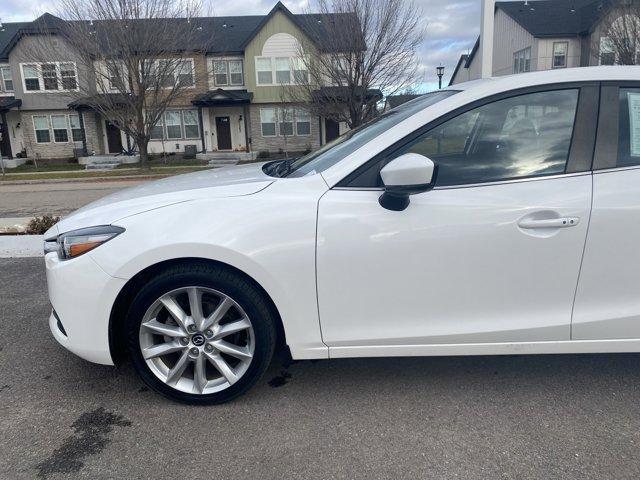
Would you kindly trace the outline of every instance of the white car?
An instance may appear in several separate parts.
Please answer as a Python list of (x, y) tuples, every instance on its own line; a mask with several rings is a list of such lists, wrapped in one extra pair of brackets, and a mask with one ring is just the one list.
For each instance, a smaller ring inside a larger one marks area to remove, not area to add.
[(184, 402), (207, 404), (227, 401), (246, 391), (265, 372), (277, 343), (287, 345), (294, 359), (388, 356), (477, 355), (640, 351), (640, 67), (596, 67), (548, 71), (472, 82), (425, 95), (391, 111), (303, 158), (188, 174), (125, 190), (88, 205), (62, 221), (45, 235), (47, 281), (52, 307), (50, 327), (58, 342), (84, 359), (106, 365), (128, 354), (142, 379), (158, 392)]

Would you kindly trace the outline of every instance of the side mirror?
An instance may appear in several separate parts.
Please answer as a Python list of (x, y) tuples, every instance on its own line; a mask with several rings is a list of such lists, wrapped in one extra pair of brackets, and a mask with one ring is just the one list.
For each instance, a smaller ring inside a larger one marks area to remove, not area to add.
[(387, 209), (395, 211), (401, 211), (407, 208), (409, 204), (409, 196), (415, 194), (431, 190), (434, 186), (437, 172), (437, 168), (433, 161), (422, 155), (414, 153), (407, 153), (394, 159), (381, 169), (380, 174), (386, 191), (380, 196), (379, 201), (380, 205)]

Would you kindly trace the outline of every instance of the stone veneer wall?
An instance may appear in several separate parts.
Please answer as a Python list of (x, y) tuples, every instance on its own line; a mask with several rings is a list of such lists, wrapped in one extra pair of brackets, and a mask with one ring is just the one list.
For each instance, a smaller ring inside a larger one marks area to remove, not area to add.
[[(277, 103), (271, 104), (251, 104), (250, 109), (250, 126), (251, 148), (253, 152), (267, 151), (272, 152), (277, 152), (284, 148), (284, 136), (268, 137), (262, 137), (261, 131), (260, 112), (260, 108), (278, 107), (282, 105)], [(320, 131), (319, 118), (311, 114), (310, 123), (311, 121), (310, 135), (306, 136), (287, 136), (287, 149), (291, 152), (297, 152), (316, 149), (320, 147)]]
[[(73, 157), (73, 148), (82, 148), (82, 143), (70, 141), (66, 143), (53, 143), (53, 131), (51, 134), (51, 142), (47, 143), (36, 143), (33, 116), (43, 115), (62, 114), (66, 115), (76, 113), (71, 110), (32, 110), (21, 112), (21, 121), (23, 132), (23, 139), (28, 157), (38, 157), (42, 159), (57, 158), (66, 158)], [(98, 136), (96, 118), (96, 114), (92, 112), (83, 112), (87, 144), (87, 151), (92, 152), (101, 153), (100, 148), (101, 143)], [(71, 131), (68, 136), (71, 138)]]

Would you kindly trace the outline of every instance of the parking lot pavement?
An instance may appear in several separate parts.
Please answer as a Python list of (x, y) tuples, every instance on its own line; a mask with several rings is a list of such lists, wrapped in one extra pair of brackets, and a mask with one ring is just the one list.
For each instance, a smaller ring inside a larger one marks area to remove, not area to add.
[(604, 355), (333, 360), (289, 364), (279, 357), (256, 388), (233, 403), (216, 407), (190, 407), (170, 402), (147, 389), (128, 366), (117, 368), (89, 364), (60, 348), (47, 330), (48, 308), (42, 259), (0, 259), (0, 479), (220, 478), (303, 479), (345, 478), (439, 478), (490, 479), (557, 478), (567, 479), (638, 478), (640, 474), (640, 355)]

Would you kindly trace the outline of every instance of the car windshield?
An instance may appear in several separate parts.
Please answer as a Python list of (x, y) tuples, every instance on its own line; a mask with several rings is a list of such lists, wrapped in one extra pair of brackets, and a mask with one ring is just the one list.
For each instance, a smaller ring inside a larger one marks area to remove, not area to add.
[(393, 126), (426, 108), (459, 92), (452, 90), (444, 90), (423, 95), (389, 111), (367, 123), (355, 129), (351, 130), (317, 150), (295, 160), (286, 170), (285, 176), (298, 177), (321, 172), (332, 166)]

